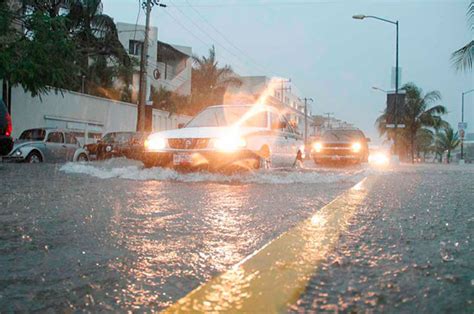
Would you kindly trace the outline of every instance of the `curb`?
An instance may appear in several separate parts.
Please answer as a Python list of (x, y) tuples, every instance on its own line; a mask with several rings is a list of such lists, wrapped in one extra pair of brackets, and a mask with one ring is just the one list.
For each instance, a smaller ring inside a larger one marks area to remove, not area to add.
[(305, 289), (310, 279), (314, 274), (320, 264), (327, 259), (328, 253), (332, 251), (337, 243), (340, 235), (345, 229), (347, 224), (357, 210), (363, 204), (369, 190), (376, 180), (372, 177), (364, 179), (307, 219), (301, 222), (231, 268), (231, 269), (203, 284), (163, 311), (163, 313), (176, 313), (227, 312), (231, 313), (242, 312), (279, 312), (286, 311), (288, 307), (296, 302)]

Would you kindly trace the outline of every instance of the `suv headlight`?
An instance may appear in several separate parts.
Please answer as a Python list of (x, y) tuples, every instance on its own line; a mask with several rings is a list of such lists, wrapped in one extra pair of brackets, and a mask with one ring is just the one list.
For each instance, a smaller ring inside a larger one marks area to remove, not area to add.
[(356, 153), (360, 152), (360, 151), (362, 147), (360, 143), (358, 142), (354, 143), (353, 143), (351, 147), (352, 151)]
[(322, 144), (319, 142), (317, 142), (312, 145), (313, 146), (313, 150), (317, 153), (321, 152), (322, 148)]
[(155, 135), (151, 135), (145, 140), (144, 145), (146, 150), (153, 151), (161, 150), (165, 148), (166, 148), (166, 139), (163, 138)]
[(247, 143), (245, 139), (241, 137), (237, 136), (227, 136), (229, 137), (216, 138), (211, 141), (211, 147), (212, 147), (220, 151), (228, 152), (232, 152), (242, 148), (246, 147)]

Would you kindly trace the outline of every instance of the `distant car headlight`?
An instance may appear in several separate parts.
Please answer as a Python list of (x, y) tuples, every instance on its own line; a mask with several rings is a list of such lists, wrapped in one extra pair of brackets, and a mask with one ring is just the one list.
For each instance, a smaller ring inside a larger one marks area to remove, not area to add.
[(369, 163), (375, 164), (378, 165), (388, 165), (390, 162), (388, 154), (382, 152), (379, 152), (369, 155)]
[(358, 142), (354, 143), (353, 143), (351, 147), (351, 150), (356, 153), (360, 152), (362, 148), (361, 144)]
[(318, 153), (321, 152), (322, 148), (322, 143), (318, 142), (317, 142), (312, 145), (313, 147), (314, 152)]
[(235, 151), (241, 148), (242, 148), (246, 147), (247, 143), (245, 139), (241, 137), (237, 136), (227, 136), (229, 137), (216, 138), (212, 140), (212, 147), (220, 151), (229, 152)]
[(111, 152), (112, 151), (112, 147), (109, 145), (107, 146), (106, 147), (106, 152)]
[(163, 138), (155, 135), (151, 135), (145, 140), (144, 145), (146, 150), (153, 151), (161, 150), (165, 148), (166, 148), (166, 139)]

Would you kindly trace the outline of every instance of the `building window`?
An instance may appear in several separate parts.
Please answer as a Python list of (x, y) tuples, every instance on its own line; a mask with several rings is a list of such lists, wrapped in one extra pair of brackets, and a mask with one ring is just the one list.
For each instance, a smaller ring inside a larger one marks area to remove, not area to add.
[(129, 54), (133, 55), (140, 56), (142, 51), (143, 46), (143, 42), (134, 40), (129, 40)]

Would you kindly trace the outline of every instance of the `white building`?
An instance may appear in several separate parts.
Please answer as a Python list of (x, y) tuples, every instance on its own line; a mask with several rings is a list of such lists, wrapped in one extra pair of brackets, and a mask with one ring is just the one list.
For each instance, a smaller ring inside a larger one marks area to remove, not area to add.
[[(148, 84), (147, 96), (150, 92), (150, 86), (157, 90), (161, 87), (179, 94), (188, 96), (191, 92), (192, 54), (192, 48), (184, 46), (170, 44), (158, 41), (158, 31), (156, 27), (150, 27), (149, 38), (147, 78)], [(130, 56), (135, 58), (138, 62), (140, 61), (145, 33), (145, 26), (118, 22), (120, 23), (116, 23), (120, 41)], [(132, 100), (135, 104), (138, 98), (139, 82), (139, 65), (133, 78)]]

